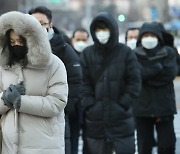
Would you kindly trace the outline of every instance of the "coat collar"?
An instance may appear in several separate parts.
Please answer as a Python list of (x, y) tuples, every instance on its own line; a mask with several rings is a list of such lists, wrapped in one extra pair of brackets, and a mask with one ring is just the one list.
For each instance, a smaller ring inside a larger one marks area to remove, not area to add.
[(153, 60), (158, 59), (164, 57), (168, 55), (167, 49), (163, 47), (164, 48), (162, 48), (156, 52), (155, 56), (151, 57), (148, 57), (147, 56), (146, 52), (140, 47), (139, 47), (135, 49), (136, 54), (147, 57), (148, 58), (149, 60)]

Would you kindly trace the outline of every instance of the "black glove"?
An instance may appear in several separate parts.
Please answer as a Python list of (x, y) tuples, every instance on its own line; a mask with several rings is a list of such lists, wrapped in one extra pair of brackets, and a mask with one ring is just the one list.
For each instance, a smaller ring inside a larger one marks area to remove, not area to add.
[(163, 65), (161, 63), (157, 63), (153, 65), (153, 68), (160, 70), (164, 69), (163, 68)]
[(23, 83), (23, 81), (21, 81), (21, 82), (15, 85), (14, 85), (17, 90), (21, 95), (25, 95), (25, 89)]
[(10, 86), (4, 93), (4, 97), (8, 102), (12, 104), (14, 108), (19, 110), (19, 109), (21, 105), (21, 96), (17, 89), (16, 89), (15, 85), (10, 85)]

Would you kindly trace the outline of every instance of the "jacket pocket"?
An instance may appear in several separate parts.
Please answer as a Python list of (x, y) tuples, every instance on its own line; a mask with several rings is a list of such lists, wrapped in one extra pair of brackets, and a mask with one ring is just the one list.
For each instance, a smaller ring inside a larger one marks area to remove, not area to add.
[(89, 120), (96, 121), (102, 119), (103, 115), (103, 109), (102, 102), (97, 102), (93, 104), (87, 108), (86, 109), (84, 113), (85, 114), (85, 118)]

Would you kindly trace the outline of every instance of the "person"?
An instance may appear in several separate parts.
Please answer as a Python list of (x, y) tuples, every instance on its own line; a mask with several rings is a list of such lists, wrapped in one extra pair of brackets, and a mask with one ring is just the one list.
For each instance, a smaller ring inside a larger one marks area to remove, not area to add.
[(88, 43), (89, 39), (89, 34), (87, 30), (83, 28), (77, 28), (77, 29), (73, 31), (72, 37), (71, 39), (71, 43), (77, 54), (80, 56), (80, 53), (88, 46), (89, 42)]
[[(79, 100), (79, 103), (77, 103), (76, 111), (76, 115), (78, 116), (74, 116), (74, 119), (72, 121), (72, 131), (71, 135), (72, 139), (72, 148), (73, 154), (77, 154), (78, 152), (78, 144), (80, 135), (82, 135), (82, 140), (83, 138), (83, 121), (82, 108), (80, 103), (81, 97)], [(87, 30), (83, 28), (76, 28), (78, 29), (74, 30), (71, 38), (71, 44), (78, 56), (79, 57), (83, 50), (88, 46), (89, 42), (89, 34)], [(82, 127), (82, 132), (81, 130)]]
[[(83, 121), (82, 108), (80, 103), (81, 99), (80, 97), (79, 102), (78, 104), (77, 102), (76, 111), (76, 115), (78, 116), (74, 116), (72, 120), (72, 129), (71, 133), (72, 143), (72, 148), (73, 154), (77, 154), (78, 152), (78, 145), (80, 134), (82, 137), (82, 141), (83, 139)], [(78, 28), (73, 31), (71, 39), (71, 44), (78, 56), (79, 57), (83, 50), (88, 46), (89, 42), (89, 34), (87, 30), (83, 28)]]
[(128, 28), (125, 34), (125, 44), (131, 48), (131, 49), (135, 49), (136, 47), (137, 40), (139, 32), (139, 28)]
[[(125, 37), (125, 44), (131, 48), (133, 51), (136, 47), (137, 40), (139, 33), (139, 28), (135, 27), (131, 27), (133, 28), (129, 28), (126, 30)], [(135, 129), (135, 138), (136, 152), (137, 150), (137, 133)], [(156, 134), (154, 134), (154, 147), (157, 146), (156, 138)]]
[(2, 137), (2, 154), (27, 154), (31, 153), (36, 154), (60, 154), (58, 153), (64, 154), (64, 130), (65, 124), (64, 113), (64, 109), (67, 103), (68, 89), (66, 69), (63, 63), (59, 58), (52, 54), (48, 38), (45, 32), (38, 21), (30, 15), (15, 11), (11, 11), (0, 16), (0, 92), (0, 114), (2, 115), (1, 119)]
[(175, 145), (176, 139), (175, 135), (173, 122), (174, 118), (174, 114), (176, 114), (175, 96), (174, 89), (173, 81), (177, 73), (176, 55), (175, 50), (168, 46), (165, 46), (162, 34), (156, 23), (145, 22), (140, 29), (139, 35), (137, 41), (137, 47), (135, 50), (136, 55), (138, 59), (139, 65), (141, 71), (142, 85), (141, 93), (137, 99), (133, 104), (133, 110), (136, 122), (138, 149), (139, 154), (151, 154), (154, 143), (154, 126), (157, 134), (157, 139), (158, 153), (163, 154), (175, 154)]
[(81, 88), (82, 76), (81, 68), (78, 56), (77, 55), (71, 46), (67, 43), (66, 42), (63, 34), (59, 32), (58, 31), (58, 30), (54, 28), (52, 21), (52, 12), (47, 7), (41, 6), (37, 6), (39, 7), (33, 8), (29, 11), (29, 14), (35, 17), (40, 22), (43, 27), (47, 29), (48, 35), (53, 53), (61, 59), (65, 65), (67, 72), (67, 77), (69, 88), (68, 102), (66, 108), (65, 107), (65, 112), (66, 118), (65, 116), (66, 121), (65, 136), (65, 148), (66, 154), (71, 154), (71, 149), (73, 148), (74, 144), (79, 144), (77, 143), (73, 143), (73, 138), (71, 137), (74, 127), (74, 117), (77, 116), (76, 113), (76, 108), (80, 95)]
[(131, 103), (138, 97), (141, 87), (140, 72), (135, 54), (130, 48), (123, 44), (118, 42), (118, 26), (117, 22), (113, 16), (107, 12), (100, 12), (93, 19), (90, 26), (90, 31), (94, 44), (85, 48), (80, 57), (83, 73), (83, 92), (81, 101), (84, 115), (84, 144), (85, 154), (112, 154), (114, 150), (118, 154), (132, 154), (135, 152), (134, 137), (134, 121), (132, 113)]
[(157, 23), (157, 25), (162, 33), (162, 34), (164, 41), (165, 45), (166, 45), (172, 48), (176, 51), (176, 59), (178, 68), (178, 72), (177, 76), (180, 76), (180, 56), (177, 49), (174, 45), (174, 36), (165, 29), (164, 25), (160, 22), (155, 22), (156, 25)]

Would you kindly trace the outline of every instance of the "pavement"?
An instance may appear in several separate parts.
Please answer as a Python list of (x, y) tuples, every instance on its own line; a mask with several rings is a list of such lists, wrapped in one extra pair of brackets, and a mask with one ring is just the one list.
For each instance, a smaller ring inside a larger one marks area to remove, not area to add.
[(174, 125), (176, 136), (177, 141), (176, 142), (176, 154), (180, 154), (180, 108), (178, 111), (178, 114), (175, 115)]

